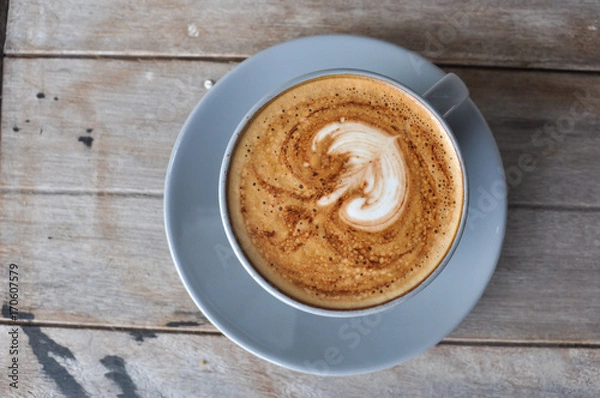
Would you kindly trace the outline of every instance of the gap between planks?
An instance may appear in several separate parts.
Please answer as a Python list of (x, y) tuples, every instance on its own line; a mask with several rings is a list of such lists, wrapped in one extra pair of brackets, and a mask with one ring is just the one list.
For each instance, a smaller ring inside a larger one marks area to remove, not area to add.
[(73, 188), (63, 189), (34, 188), (28, 187), (24, 188), (18, 187), (0, 187), (0, 194), (12, 194), (33, 195), (82, 196), (102, 196), (151, 198), (162, 199), (164, 196), (163, 191), (157, 191), (153, 190), (145, 191), (133, 189), (129, 190), (125, 189), (95, 190), (85, 189), (71, 189)]
[(128, 54), (124, 54), (116, 52), (100, 52), (96, 53), (66, 52), (62, 54), (50, 53), (8, 53), (4, 54), (5, 58), (16, 59), (73, 59), (96, 60), (154, 61), (159, 60), (196, 61), (212, 62), (217, 63), (240, 63), (249, 57), (242, 55), (232, 55), (228, 56), (217, 54), (200, 55), (194, 54), (183, 54), (175, 55), (138, 52), (132, 52)]
[[(217, 54), (213, 55), (204, 55), (190, 54), (176, 55), (149, 53), (133, 53), (125, 55), (119, 53), (105, 52), (90, 54), (78, 52), (60, 54), (50, 53), (33, 53), (5, 53), (4, 57), (8, 59), (47, 59), (104, 60), (141, 61), (162, 61), (166, 60), (200, 62), (226, 63), (240, 63), (248, 59), (248, 56), (240, 55), (225, 56)], [(506, 65), (463, 64), (447, 62), (436, 62), (426, 58), (430, 62), (443, 69), (485, 70), (490, 71), (535, 72), (542, 73), (557, 73), (591, 75), (596, 75), (600, 76), (600, 70), (590, 69), (568, 69), (514, 66)]]
[[(197, 330), (175, 327), (144, 327), (109, 325), (76, 324), (32, 321), (13, 321), (5, 319), (0, 319), (0, 325), (24, 327), (32, 326), (37, 327), (61, 329), (72, 329), (99, 330), (113, 332), (131, 332), (156, 333), (207, 336), (220, 336), (225, 337), (219, 330)], [(517, 340), (454, 338), (450, 337), (444, 339), (437, 344), (440, 345), (464, 346), (507, 347), (548, 348), (565, 348), (600, 349), (600, 342), (559, 340)]]
[[(149, 198), (164, 199), (164, 191), (145, 191), (120, 189), (106, 190), (72, 189), (55, 189), (33, 188), (0, 187), (0, 194), (44, 195), (71, 196), (106, 196), (130, 198)], [(581, 212), (600, 212), (600, 206), (572, 205), (553, 205), (541, 203), (528, 203), (514, 202), (508, 204), (508, 209), (522, 209), (546, 211)]]

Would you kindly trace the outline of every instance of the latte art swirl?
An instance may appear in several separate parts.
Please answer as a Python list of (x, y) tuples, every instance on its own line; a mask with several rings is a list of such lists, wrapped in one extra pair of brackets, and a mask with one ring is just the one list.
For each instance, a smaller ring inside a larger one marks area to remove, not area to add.
[(360, 190), (360, 196), (349, 199), (339, 210), (339, 217), (350, 226), (362, 230), (372, 232), (384, 230), (397, 220), (403, 205), (407, 189), (405, 165), (399, 149), (395, 142), (397, 137), (389, 135), (375, 127), (358, 122), (331, 123), (320, 130), (315, 136), (312, 143), (312, 151), (317, 152), (317, 146), (329, 137), (331, 141), (327, 154), (332, 155), (341, 155), (349, 157), (344, 166), (345, 170), (333, 192), (316, 200), (319, 206), (330, 206), (349, 190), (356, 189)]
[(456, 151), (442, 124), (422, 105), (395, 85), (369, 77), (341, 74), (309, 80), (281, 93), (257, 111), (246, 124), (232, 152), (227, 177), (226, 197), (231, 226), (237, 242), (254, 269), (269, 283), (295, 300), (321, 308), (342, 310), (366, 308), (384, 303), (408, 293), (434, 272), (450, 248), (459, 227), (464, 200), (463, 175)]

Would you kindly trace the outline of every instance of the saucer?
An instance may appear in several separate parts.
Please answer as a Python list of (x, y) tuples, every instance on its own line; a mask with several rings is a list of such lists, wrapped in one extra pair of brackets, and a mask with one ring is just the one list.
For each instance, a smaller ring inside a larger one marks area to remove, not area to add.
[(320, 375), (347, 375), (371, 372), (394, 366), (432, 347), (450, 333), (468, 314), (481, 296), (492, 275), (499, 257), (506, 223), (506, 187), (500, 155), (489, 127), (472, 101), (468, 99), (447, 119), (464, 157), (469, 185), (469, 211), (461, 241), (443, 272), (416, 296), (386, 311), (367, 316), (348, 318), (330, 318), (307, 313), (284, 304), (260, 287), (237, 260), (229, 244), (221, 222), (217, 196), (219, 169), (229, 138), (248, 110), (265, 95), (294, 77), (322, 69), (343, 68), (365, 69), (394, 79), (422, 94), (443, 76), (444, 72), (418, 55), (392, 44), (369, 38), (344, 35), (326, 35), (307, 37), (276, 45), (244, 61), (215, 84), (197, 105), (183, 127), (173, 150), (166, 178), (164, 211), (167, 239), (178, 272), (191, 297), (206, 316), (222, 333), (253, 354), (289, 369)]

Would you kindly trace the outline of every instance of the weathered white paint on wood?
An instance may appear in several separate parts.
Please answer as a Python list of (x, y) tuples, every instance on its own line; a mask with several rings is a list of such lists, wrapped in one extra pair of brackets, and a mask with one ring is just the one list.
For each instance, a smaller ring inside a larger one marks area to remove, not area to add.
[[(22, 309), (35, 315), (37, 321), (51, 323), (150, 328), (181, 326), (195, 330), (214, 331), (189, 298), (170, 258), (163, 229), (161, 199), (112, 195), (69, 195), (4, 193), (0, 198), (0, 274), (7, 274), (6, 268), (12, 261), (22, 267)], [(470, 316), (450, 337), (456, 339), (515, 341), (564, 341), (574, 343), (600, 343), (600, 276), (596, 266), (600, 257), (600, 242), (598, 238), (599, 212), (558, 211), (519, 209), (511, 209), (504, 249), (498, 268), (485, 294)]]
[(33, 314), (41, 321), (86, 325), (137, 326), (162, 327), (168, 324), (197, 326), (196, 329), (214, 331), (188, 296), (169, 255), (162, 219), (162, 200), (157, 198), (107, 196), (103, 195), (49, 195), (3, 194), (0, 198), (0, 267), (2, 275), (8, 275), (7, 266), (15, 262), (20, 268), (21, 310)]
[[(599, 208), (600, 190), (600, 78), (595, 74), (565, 73), (473, 68), (450, 68), (464, 79), (496, 136), (509, 178), (511, 206), (506, 241), (498, 269), (479, 304), (446, 341), (462, 345), (441, 345), (403, 365), (371, 375), (348, 378), (322, 378), (288, 371), (250, 355), (216, 332), (188, 297), (168, 254), (162, 223), (162, 188), (167, 161), (179, 129), (204, 91), (205, 79), (217, 80), (236, 65), (219, 61), (244, 58), (283, 40), (320, 33), (352, 33), (385, 39), (421, 53), (439, 63), (456, 65), (600, 71), (600, 0), (580, 0), (549, 5), (527, 4), (496, 5), (487, 0), (457, 2), (435, 1), (320, 2), (181, 0), (147, 0), (131, 6), (115, 0), (84, 2), (73, 0), (10, 1), (3, 89), (0, 146), (0, 275), (7, 275), (8, 263), (19, 263), (21, 322), (63, 327), (18, 326), (20, 389), (16, 394), (5, 375), (0, 386), (0, 396), (236, 396), (517, 396), (597, 396), (600, 391), (600, 272)], [(12, 322), (0, 317), (0, 367), (9, 369)], [(126, 59), (74, 59), (69, 57), (118, 56)], [(581, 348), (558, 348), (564, 343)]]
[(349, 3), (342, 0), (290, 2), (280, 0), (242, 1), (205, 0), (147, 1), (129, 5), (116, 0), (84, 2), (74, 0), (36, 1), (11, 1), (6, 50), (8, 54), (107, 55), (185, 57), (244, 57), (282, 41), (308, 35), (328, 33), (347, 33), (365, 35), (390, 41), (422, 53), (437, 62), (457, 64), (600, 70), (600, 55), (597, 50), (600, 39), (600, 4), (597, 0), (587, 1), (554, 2), (546, 6), (533, 3), (513, 2), (509, 6), (488, 0), (466, 0), (458, 3), (432, 0), (421, 2), (386, 0), (373, 1), (361, 0)]
[(600, 104), (600, 76), (596, 74), (542, 73), (531, 71), (497, 71), (470, 69), (465, 70), (452, 70), (464, 79), (470, 90), (472, 98), (481, 111), (495, 136), (503, 161), (509, 188), (509, 203), (593, 207), (597, 208), (600, 204)]
[[(6, 375), (0, 385), (0, 394), (5, 397), (42, 396), (84, 396), (101, 397), (122, 395), (126, 397), (333, 397), (491, 396), (498, 397), (531, 396), (556, 397), (595, 397), (600, 389), (600, 350), (580, 348), (492, 347), (440, 345), (409, 361), (390, 369), (372, 374), (349, 377), (328, 377), (309, 375), (287, 370), (251, 355), (222, 336), (174, 334), (142, 334), (93, 330), (27, 327), (18, 329), (19, 350), (19, 392), (10, 389)], [(9, 326), (0, 326), (0, 346), (3, 350), (10, 345)], [(0, 364), (5, 372), (12, 357), (3, 355)]]
[(500, 261), (492, 280), (482, 298), (467, 318), (449, 337), (465, 339), (519, 340), (556, 341), (600, 342), (600, 273), (598, 267), (600, 255), (600, 212), (556, 211), (540, 209), (516, 209), (509, 209), (506, 235)]
[(203, 82), (208, 79), (216, 80), (232, 67), (228, 64), (180, 61), (124, 61), (45, 59), (11, 59), (6, 61), (2, 123), (1, 168), (2, 186), (37, 190), (116, 191), (161, 194), (168, 160), (175, 140), (186, 118), (205, 91)]
[[(6, 59), (0, 155), (0, 177), (3, 188), (42, 191), (128, 192), (161, 195), (167, 163), (178, 132), (194, 106), (206, 91), (203, 84), (206, 79), (217, 80), (235, 65), (195, 61), (163, 61), (56, 59)], [(474, 100), (483, 112), (497, 139), (507, 172), (510, 187), (509, 200), (515, 203), (594, 207), (600, 206), (600, 158), (596, 155), (600, 140), (600, 77), (588, 74), (505, 71), (455, 68), (450, 70), (459, 74), (469, 85)], [(88, 148), (80, 139), (94, 139)]]

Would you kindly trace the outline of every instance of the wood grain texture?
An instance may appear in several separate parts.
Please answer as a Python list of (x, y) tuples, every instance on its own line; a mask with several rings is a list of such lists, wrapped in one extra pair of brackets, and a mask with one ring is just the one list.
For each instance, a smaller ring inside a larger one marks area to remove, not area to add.
[(512, 340), (558, 341), (588, 343), (600, 343), (600, 273), (598, 268), (600, 252), (600, 212), (554, 211), (539, 209), (510, 209), (505, 239), (499, 264), (484, 295), (463, 323), (451, 334), (451, 338), (467, 339)]
[(6, 63), (5, 99), (3, 113), (1, 159), (2, 186), (41, 190), (114, 191), (128, 191), (161, 194), (168, 160), (178, 132), (196, 103), (205, 91), (203, 82), (208, 79), (216, 80), (231, 68), (230, 64), (180, 61), (123, 61), (44, 59), (9, 59)]
[[(10, 262), (19, 264), (19, 326), (7, 314), (6, 278), (0, 288), (0, 337), (1, 397), (110, 396), (139, 397), (237, 396), (241, 397), (484, 396), (599, 397), (600, 388), (600, 116), (600, 0), (537, 2), (474, 0), (378, 1), (192, 0), (147, 0), (129, 4), (116, 0), (11, 0), (2, 75), (2, 113), (0, 123), (0, 275), (7, 275)], [(322, 33), (351, 33), (383, 39), (418, 52), (463, 77), (499, 144), (509, 184), (509, 213), (505, 244), (497, 269), (485, 293), (466, 320), (438, 346), (404, 364), (370, 375), (325, 378), (292, 372), (254, 357), (218, 333), (188, 296), (169, 255), (162, 218), (162, 196), (166, 166), (178, 132), (197, 101), (205, 94), (204, 80), (218, 80), (243, 59), (284, 40)], [(19, 391), (9, 388), (11, 333), (18, 330)], [(0, 0), (0, 44), (2, 35), (8, 0)]]
[[(217, 80), (236, 64), (193, 61), (163, 61), (59, 59), (6, 59), (5, 95), (0, 152), (0, 175), (2, 188), (44, 191), (119, 192), (162, 194), (165, 171), (176, 136), (193, 107), (205, 92), (203, 82), (207, 79)], [(509, 180), (511, 203), (559, 206), (599, 207), (600, 203), (600, 158), (597, 153), (600, 142), (600, 76), (594, 74), (508, 71), (464, 68), (451, 68), (468, 83), (474, 100), (484, 114), (498, 142)], [(82, 140), (93, 139), (89, 148)]]
[[(372, 374), (349, 377), (326, 377), (303, 374), (273, 365), (246, 352), (222, 336), (199, 336), (180, 334), (148, 334), (144, 336), (121, 332), (52, 328), (18, 327), (19, 351), (19, 393), (8, 386), (6, 375), (0, 385), (0, 394), (4, 397), (38, 396), (43, 397), (53, 396), (102, 397), (110, 396), (141, 397), (341, 397), (483, 396), (506, 397), (524, 396), (533, 397), (596, 397), (600, 387), (600, 349), (508, 347), (479, 347), (440, 345), (409, 361), (390, 369)], [(0, 347), (10, 346), (9, 326), (0, 326)], [(4, 370), (9, 366), (10, 356), (2, 356), (0, 363)]]
[(197, 329), (214, 331), (188, 296), (170, 257), (164, 231), (162, 216), (162, 200), (154, 198), (136, 198), (95, 195), (83, 196), (59, 195), (2, 194), (0, 198), (0, 258), (2, 275), (8, 275), (7, 266), (16, 262), (20, 268), (21, 310), (33, 314), (41, 321), (85, 325), (164, 327), (168, 325), (192, 325)]
[(340, 0), (324, 2), (314, 0), (295, 3), (281, 0), (199, 0), (149, 0), (130, 5), (114, 0), (83, 2), (75, 0), (33, 1), (16, 0), (11, 2), (7, 43), (7, 52), (12, 55), (85, 55), (185, 57), (245, 57), (279, 42), (308, 35), (330, 33), (347, 33), (365, 35), (390, 41), (419, 52), (439, 63), (590, 70), (600, 70), (600, 54), (597, 50), (600, 39), (600, 2), (596, 0), (553, 2), (551, 6), (517, 1), (499, 3), (488, 0), (464, 0), (457, 2), (434, 0), (420, 2), (385, 0), (374, 1), (361, 0), (346, 2)]
[(509, 204), (533, 204), (599, 208), (600, 203), (600, 83), (600, 75), (594, 74), (525, 72), (521, 71), (499, 71), (468, 69), (447, 69), (458, 74), (469, 87), (473, 101), (478, 106), (494, 134), (503, 160), (509, 191)]
[[(202, 331), (215, 331), (192, 302), (178, 277), (169, 255), (162, 223), (161, 198), (125, 197), (118, 195), (69, 195), (5, 193), (0, 198), (0, 274), (8, 274), (6, 267), (12, 262), (22, 266), (22, 310), (34, 314), (37, 322), (58, 324), (161, 329), (178, 326), (182, 329)], [(590, 212), (511, 209), (504, 248), (499, 265), (485, 294), (474, 310), (449, 338), (461, 340), (484, 340), (512, 342), (559, 342), (600, 344), (600, 274), (597, 269), (600, 247), (598, 235), (600, 212)]]

